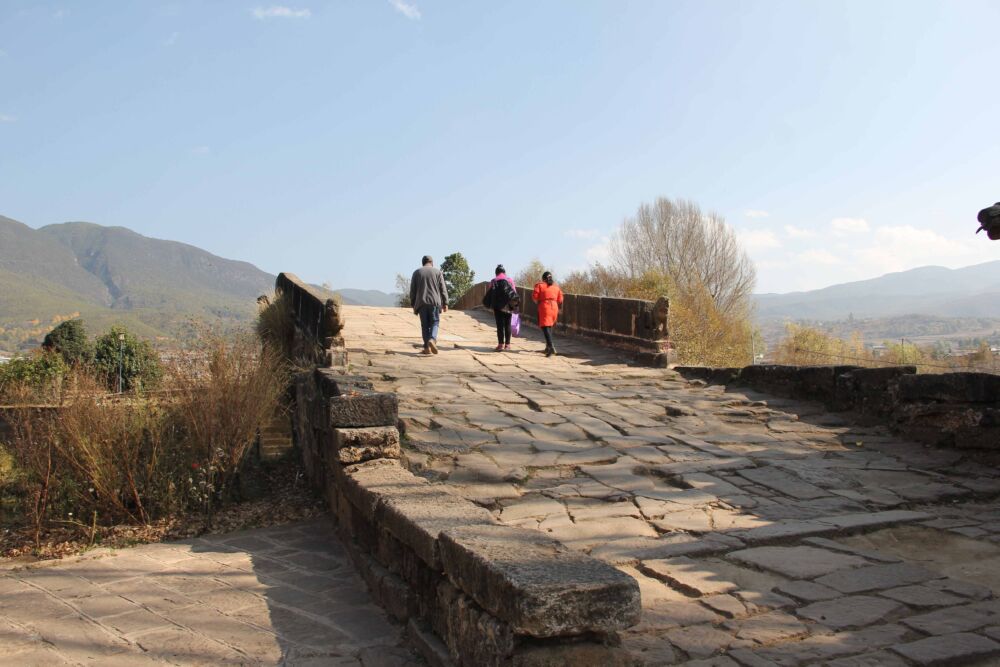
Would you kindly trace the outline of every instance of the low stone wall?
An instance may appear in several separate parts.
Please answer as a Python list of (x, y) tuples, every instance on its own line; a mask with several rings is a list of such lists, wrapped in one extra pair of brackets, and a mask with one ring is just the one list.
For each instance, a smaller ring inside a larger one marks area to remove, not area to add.
[(954, 448), (1000, 450), (1000, 375), (977, 373), (918, 374), (914, 366), (867, 368), (852, 366), (804, 366), (759, 365), (738, 368), (676, 367), (677, 372), (690, 379), (700, 379), (711, 383), (749, 387), (781, 396), (823, 402), (830, 410), (855, 411), (863, 421), (888, 423), (896, 432), (922, 442)]
[(407, 624), (408, 637), (432, 665), (492, 666), (631, 665), (634, 660), (618, 645), (617, 633), (639, 621), (640, 594), (635, 580), (609, 565), (570, 549), (540, 532), (500, 525), (489, 511), (413, 474), (400, 464), (400, 436), (397, 427), (397, 396), (374, 391), (366, 380), (324, 368), (296, 375), (296, 430), (310, 477), (324, 489), (344, 541), (375, 598), (398, 620)]
[(283, 272), (277, 276), (275, 287), (278, 292), (287, 296), (290, 301), (291, 316), (295, 326), (295, 333), (291, 348), (293, 357), (299, 359), (311, 359), (321, 367), (347, 366), (347, 354), (343, 338), (340, 334), (343, 327), (340, 311), (341, 305), (338, 300), (321, 296), (317, 291), (302, 281), (294, 274)]
[[(643, 363), (665, 367), (671, 361), (667, 319), (669, 303), (665, 297), (655, 302), (642, 300), (570, 294), (566, 293), (556, 327), (557, 331), (596, 339), (607, 345), (634, 352)], [(459, 299), (455, 306), (456, 310), (467, 310), (479, 307), (489, 287), (489, 282), (482, 282), (475, 285)], [(522, 302), (521, 317), (523, 321), (537, 326), (537, 305), (531, 300), (532, 288), (517, 287)]]

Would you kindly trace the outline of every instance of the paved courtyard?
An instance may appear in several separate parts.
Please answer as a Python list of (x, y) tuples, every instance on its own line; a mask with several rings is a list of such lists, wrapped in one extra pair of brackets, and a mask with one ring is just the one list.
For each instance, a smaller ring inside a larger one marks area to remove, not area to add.
[(492, 316), (481, 312), (447, 312), (443, 317), (438, 356), (421, 356), (418, 320), (408, 310), (346, 307), (346, 333), (354, 372), (368, 375), (379, 389), (399, 393), (407, 462), (413, 470), (492, 510), (502, 522), (544, 531), (571, 546), (616, 565), (640, 582), (644, 610), (641, 624), (624, 634), (625, 646), (649, 664), (758, 665), (868, 665), (995, 664), (1000, 647), (1000, 473), (966, 458), (960, 452), (932, 449), (896, 438), (879, 426), (856, 426), (816, 405), (691, 383), (670, 371), (629, 366), (620, 354), (580, 340), (557, 340), (560, 357), (544, 358), (540, 334), (531, 330), (507, 352), (496, 352)]
[(0, 665), (16, 667), (74, 665), (278, 665), (376, 667), (414, 667), (419, 664), (400, 644), (400, 631), (370, 599), (326, 518), (304, 523), (116, 551), (97, 550), (79, 558), (45, 562), (28, 568), (6, 567), (0, 571)]

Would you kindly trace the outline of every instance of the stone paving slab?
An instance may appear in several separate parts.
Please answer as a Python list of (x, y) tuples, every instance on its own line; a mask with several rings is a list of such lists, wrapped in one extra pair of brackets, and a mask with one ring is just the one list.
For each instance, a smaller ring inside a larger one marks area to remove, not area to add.
[[(477, 503), (505, 524), (534, 529), (618, 567), (638, 582), (644, 608), (639, 624), (623, 633), (624, 646), (649, 664), (736, 665), (875, 665), (922, 664), (905, 652), (925, 653), (930, 664), (949, 651), (955, 664), (985, 654), (1000, 632), (996, 609), (1000, 579), (983, 576), (1000, 557), (1000, 473), (958, 451), (937, 450), (897, 438), (882, 427), (854, 424), (849, 414), (830, 414), (817, 404), (689, 382), (669, 370), (635, 367), (624, 354), (584, 340), (557, 335), (558, 356), (545, 358), (539, 331), (527, 326), (510, 351), (496, 352), (492, 315), (481, 311), (444, 313), (440, 354), (421, 357), (418, 321), (407, 309), (344, 307), (349, 324), (345, 332), (355, 372), (366, 376), (378, 390), (399, 395), (404, 455), (413, 471)], [(952, 566), (927, 550), (938, 540), (929, 534), (891, 549), (864, 548), (853, 538), (917, 525), (952, 539), (955, 559), (968, 558), (968, 565)]]
[(0, 569), (0, 665), (295, 665), (414, 666), (421, 663), (400, 646), (402, 630), (372, 603), (360, 579), (355, 573), (327, 517), (297, 524), (118, 550), (96, 550), (79, 557), (24, 566), (9, 564)]

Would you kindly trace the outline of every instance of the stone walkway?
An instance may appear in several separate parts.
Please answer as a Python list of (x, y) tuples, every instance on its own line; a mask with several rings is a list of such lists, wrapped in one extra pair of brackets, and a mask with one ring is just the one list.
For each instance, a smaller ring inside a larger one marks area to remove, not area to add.
[(305, 523), (117, 551), (97, 550), (78, 558), (45, 562), (26, 568), (6, 566), (0, 571), (0, 665), (21, 667), (71, 665), (131, 666), (152, 665), (329, 665), (359, 667), (415, 667), (420, 663), (400, 646), (400, 628), (390, 623), (381, 609), (372, 604), (327, 518)]
[(895, 438), (882, 428), (857, 426), (812, 404), (690, 383), (670, 371), (629, 366), (619, 354), (579, 340), (557, 340), (561, 356), (544, 358), (540, 336), (532, 330), (508, 352), (496, 353), (492, 317), (480, 312), (444, 314), (438, 356), (420, 356), (419, 322), (408, 310), (346, 307), (347, 337), (354, 372), (369, 376), (380, 390), (398, 392), (409, 467), (492, 510), (502, 522), (537, 529), (621, 568), (640, 582), (644, 611), (642, 622), (624, 635), (625, 645), (651, 665), (871, 665), (992, 664), (1000, 645), (1000, 472), (967, 460), (959, 452), (931, 449)]

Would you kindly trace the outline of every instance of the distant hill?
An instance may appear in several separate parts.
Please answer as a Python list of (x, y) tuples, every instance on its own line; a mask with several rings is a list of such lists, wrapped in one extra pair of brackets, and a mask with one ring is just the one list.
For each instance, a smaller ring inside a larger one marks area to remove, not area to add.
[(119, 321), (146, 338), (176, 338), (184, 335), (192, 319), (225, 327), (249, 321), (256, 315), (256, 296), (272, 292), (275, 277), (245, 262), (224, 259), (188, 244), (149, 238), (127, 229), (77, 222), (53, 225), (36, 230), (10, 218), (0, 217), (0, 349), (13, 350), (35, 346), (57, 322), (76, 316), (83, 317), (92, 335)]
[[(81, 316), (93, 336), (118, 321), (145, 338), (177, 339), (190, 334), (190, 322), (196, 320), (224, 328), (252, 321), (256, 314), (256, 296), (273, 292), (275, 277), (246, 262), (224, 259), (196, 247), (179, 242), (149, 238), (123, 227), (108, 227), (86, 222), (70, 222), (34, 229), (18, 221), (0, 215), (0, 350), (13, 351), (37, 346), (46, 333), (62, 320)], [(397, 296), (376, 290), (340, 289), (343, 302), (355, 305), (394, 306)]]
[(354, 305), (385, 307), (395, 307), (398, 303), (398, 294), (390, 294), (377, 290), (345, 289), (334, 290), (339, 292), (345, 304)]
[(930, 266), (885, 275), (878, 278), (841, 284), (806, 292), (755, 295), (758, 319), (762, 321), (778, 319), (809, 320), (841, 320), (852, 316), (856, 318), (881, 318), (914, 314), (941, 317), (1000, 318), (1000, 260), (958, 269)]

